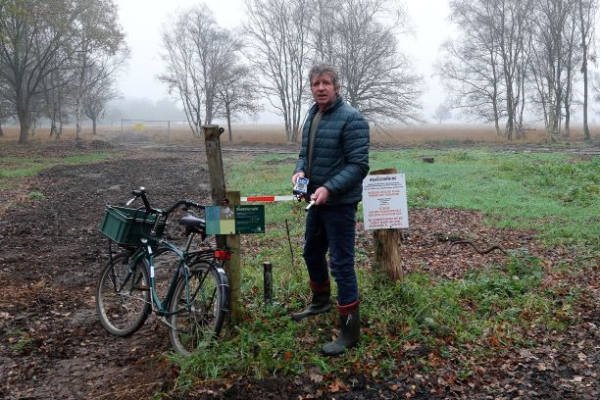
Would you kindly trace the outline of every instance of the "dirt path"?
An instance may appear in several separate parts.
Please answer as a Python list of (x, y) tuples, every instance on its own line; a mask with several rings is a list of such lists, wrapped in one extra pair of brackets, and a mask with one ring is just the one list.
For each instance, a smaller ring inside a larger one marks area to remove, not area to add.
[[(38, 201), (23, 200), (0, 217), (0, 282), (0, 399), (143, 399), (170, 388), (177, 373), (175, 366), (164, 357), (170, 349), (165, 328), (152, 318), (131, 339), (115, 339), (102, 329), (94, 310), (93, 293), (98, 273), (106, 258), (106, 242), (97, 231), (104, 203), (121, 204), (133, 187), (146, 186), (156, 204), (168, 205), (181, 197), (209, 201), (208, 178), (202, 151), (175, 151), (164, 148), (129, 150), (127, 157), (91, 165), (52, 168), (29, 182), (29, 190), (43, 192), (45, 199)], [(540, 343), (538, 347), (510, 356), (503, 354), (481, 366), (480, 374), (467, 385), (443, 381), (444, 370), (423, 376), (422, 371), (382, 384), (376, 384), (363, 377), (353, 377), (354, 390), (347, 393), (340, 392), (334, 397), (348, 399), (403, 398), (408, 391), (415, 398), (485, 398), (488, 391), (507, 394), (496, 398), (596, 399), (600, 397), (600, 313), (597, 309), (599, 298), (588, 298), (593, 307), (581, 311), (581, 323), (555, 338), (556, 342)], [(405, 246), (405, 256), (409, 261), (437, 257), (434, 253), (447, 245), (433, 234), (445, 230), (475, 230), (481, 238), (493, 238), (496, 233), (485, 228), (476, 214), (431, 210), (413, 214), (422, 230), (415, 230)], [(279, 378), (232, 383), (223, 388), (195, 388), (189, 398), (283, 398), (298, 399), (300, 395), (330, 397), (319, 385), (303, 377), (289, 381)], [(53, 154), (71, 155), (98, 151), (105, 144), (92, 142), (82, 147), (66, 143), (56, 145)], [(530, 238), (518, 232), (504, 235), (505, 243), (527, 246)], [(473, 255), (468, 258), (473, 265), (482, 265), (502, 255), (492, 254), (485, 256)], [(449, 277), (457, 277), (452, 259), (436, 262)], [(447, 227), (440, 227), (440, 221), (446, 221)]]
[[(25, 399), (142, 398), (169, 385), (173, 377), (172, 366), (161, 356), (169, 347), (165, 329), (152, 319), (132, 338), (124, 340), (111, 337), (100, 327), (94, 308), (93, 293), (98, 272), (106, 259), (106, 242), (97, 231), (104, 203), (122, 204), (133, 187), (146, 186), (156, 204), (170, 204), (178, 198), (197, 198), (198, 193), (209, 194), (207, 176), (200, 154), (164, 154), (145, 151), (143, 155), (133, 152), (125, 159), (92, 165), (51, 168), (30, 183), (30, 189), (44, 193), (45, 200), (33, 203), (23, 202), (0, 217), (0, 242), (3, 250), (0, 254), (0, 326), (3, 334), (0, 343), (0, 398)], [(80, 153), (82, 149), (71, 149), (67, 147), (61, 150), (64, 156)], [(87, 151), (95, 151), (92, 145)]]

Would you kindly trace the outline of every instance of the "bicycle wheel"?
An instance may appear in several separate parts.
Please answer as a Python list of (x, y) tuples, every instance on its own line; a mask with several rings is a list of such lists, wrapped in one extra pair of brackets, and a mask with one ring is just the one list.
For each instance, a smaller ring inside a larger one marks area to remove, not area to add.
[(102, 326), (111, 334), (124, 337), (132, 335), (142, 326), (151, 310), (151, 302), (148, 272), (145, 261), (141, 260), (131, 266), (129, 253), (120, 253), (108, 261), (100, 276), (96, 290), (96, 310)]
[(190, 266), (189, 284), (186, 289), (185, 277), (181, 277), (178, 282), (170, 305), (171, 323), (170, 339), (173, 347), (176, 351), (186, 356), (195, 350), (208, 344), (219, 335), (228, 311), (228, 282), (225, 273), (216, 269), (215, 264), (205, 260), (198, 260)]

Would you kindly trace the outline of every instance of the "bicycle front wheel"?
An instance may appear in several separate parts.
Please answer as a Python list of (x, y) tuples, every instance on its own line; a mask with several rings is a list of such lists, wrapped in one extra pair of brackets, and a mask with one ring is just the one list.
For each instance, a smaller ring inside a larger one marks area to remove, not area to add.
[(136, 263), (130, 262), (130, 253), (120, 253), (113, 257), (102, 270), (96, 290), (96, 310), (102, 326), (111, 334), (124, 337), (132, 335), (143, 325), (151, 309), (150, 283), (146, 266), (144, 261), (140, 260)]
[(198, 260), (190, 266), (190, 273), (187, 286), (184, 275), (178, 281), (170, 307), (171, 317), (171, 325), (170, 338), (173, 348), (183, 355), (188, 356), (195, 350), (208, 344), (219, 335), (226, 317), (228, 302), (228, 284), (226, 275), (218, 270), (213, 263), (205, 260)]

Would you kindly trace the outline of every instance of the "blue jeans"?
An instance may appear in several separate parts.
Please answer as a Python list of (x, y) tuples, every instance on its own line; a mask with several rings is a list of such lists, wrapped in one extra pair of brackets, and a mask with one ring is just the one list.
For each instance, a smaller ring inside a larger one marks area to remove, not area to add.
[(331, 205), (313, 206), (308, 212), (306, 220), (305, 241), (303, 255), (311, 281), (317, 283), (326, 282), (329, 278), (329, 274), (326, 254), (329, 249), (329, 267), (338, 287), (338, 305), (346, 305), (358, 300), (358, 287), (354, 264), (354, 252), (356, 228), (356, 204), (345, 204), (343, 205)]

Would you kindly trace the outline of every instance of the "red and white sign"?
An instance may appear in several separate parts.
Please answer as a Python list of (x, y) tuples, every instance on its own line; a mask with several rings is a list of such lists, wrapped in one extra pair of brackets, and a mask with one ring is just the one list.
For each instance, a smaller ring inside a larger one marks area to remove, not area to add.
[(368, 175), (363, 182), (363, 212), (364, 226), (365, 230), (389, 229), (408, 228), (408, 211), (405, 178), (405, 174), (387, 174), (385, 175)]

